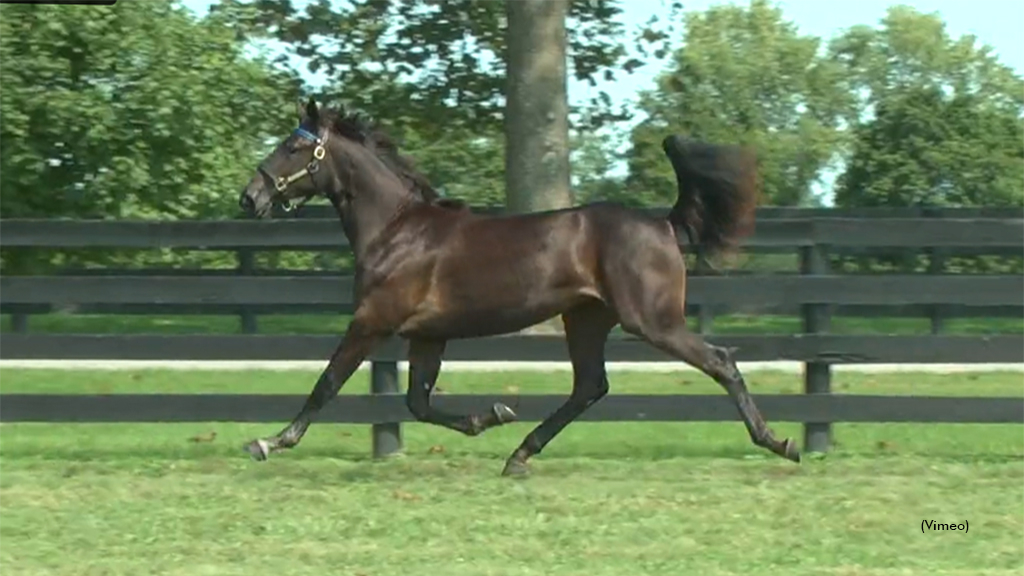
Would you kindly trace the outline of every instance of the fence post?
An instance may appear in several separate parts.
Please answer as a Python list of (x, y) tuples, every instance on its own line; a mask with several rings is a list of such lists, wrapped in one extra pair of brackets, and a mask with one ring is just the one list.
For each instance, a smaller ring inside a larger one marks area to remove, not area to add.
[[(714, 308), (709, 304), (700, 304), (698, 308), (698, 330), (700, 335), (707, 335), (711, 334), (714, 320)], [(710, 272), (707, 261), (704, 256), (704, 252), (699, 245), (695, 252), (695, 275), (704, 275)]]
[[(939, 275), (943, 274), (945, 266), (945, 255), (943, 249), (934, 247), (929, 250), (929, 266), (928, 273), (935, 275)], [(930, 310), (931, 332), (934, 335), (940, 334), (943, 330), (944, 325), (943, 308), (941, 305), (933, 305)]]
[[(830, 365), (825, 362), (806, 362), (805, 366), (804, 381), (804, 394), (831, 394)], [(803, 304), (802, 309), (803, 332), (807, 334), (816, 334), (829, 332), (830, 308), (828, 304)], [(825, 275), (829, 273), (829, 267), (827, 251), (823, 245), (803, 246), (800, 251), (801, 259), (801, 275)], [(809, 452), (827, 452), (831, 444), (831, 423), (812, 422), (804, 424), (804, 451)]]
[(712, 333), (714, 316), (714, 311), (709, 305), (703, 304), (699, 306), (698, 329), (700, 335), (709, 335)]
[[(247, 249), (241, 249), (236, 252), (238, 262), (237, 271), (238, 275), (252, 275), (255, 268), (255, 264), (254, 251)], [(258, 333), (258, 322), (256, 314), (250, 309), (242, 307), (239, 314), (241, 325), (241, 332), (244, 334), (254, 334)]]
[(27, 313), (15, 312), (10, 315), (12, 328), (13, 332), (22, 334), (28, 332), (28, 326), (29, 316)]
[[(401, 423), (394, 423), (372, 424), (372, 434), (373, 456), (379, 458), (390, 456), (399, 453), (402, 449)], [(398, 384), (398, 365), (396, 360), (376, 361), (371, 361), (371, 394), (395, 394), (400, 392)]]

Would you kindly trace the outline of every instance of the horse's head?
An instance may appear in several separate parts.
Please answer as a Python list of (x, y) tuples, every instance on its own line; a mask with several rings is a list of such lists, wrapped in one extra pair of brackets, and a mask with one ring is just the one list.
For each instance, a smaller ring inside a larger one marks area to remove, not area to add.
[(359, 115), (319, 107), (311, 98), (300, 113), (299, 126), (262, 161), (240, 196), (239, 205), (247, 213), (261, 218), (269, 215), (275, 203), (290, 209), (320, 195), (330, 200), (344, 220), (345, 214), (357, 200), (373, 204), (373, 197), (403, 195), (429, 202), (439, 199), (439, 195), (408, 159), (398, 153), (397, 148), (390, 138)]
[(335, 208), (349, 241), (358, 254), (408, 205), (419, 202), (434, 202), (440, 199), (425, 177), (414, 169), (411, 162), (400, 154), (392, 140), (360, 115), (319, 107), (311, 99), (301, 114), (299, 127), (273, 150), (261, 163), (240, 196), (239, 205), (248, 214), (262, 218), (269, 216), (274, 203), (289, 209), (317, 196), (326, 197)]
[(289, 209), (297, 202), (303, 202), (319, 194), (327, 195), (329, 188), (334, 189), (334, 175), (330, 173), (330, 169), (324, 170), (327, 160), (327, 150), (331, 135), (330, 129), (322, 124), (318, 107), (314, 100), (310, 99), (304, 110), (300, 110), (299, 126), (273, 150), (267, 156), (258, 166), (256, 172), (245, 187), (239, 199), (239, 206), (247, 213), (261, 218), (269, 215), (273, 204), (278, 203)]

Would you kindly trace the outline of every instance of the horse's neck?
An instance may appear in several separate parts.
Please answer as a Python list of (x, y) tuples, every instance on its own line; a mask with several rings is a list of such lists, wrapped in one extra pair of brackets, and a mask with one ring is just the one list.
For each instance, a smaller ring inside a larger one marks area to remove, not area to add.
[(363, 202), (355, 201), (349, 209), (353, 213), (346, 215), (337, 205), (336, 208), (357, 261), (364, 261), (371, 246), (380, 237), (402, 212), (412, 204), (423, 201), (403, 191), (402, 195), (393, 193), (370, 196)]
[[(404, 182), (368, 150), (357, 146), (351, 146), (348, 153), (353, 156), (347, 162), (359, 164), (358, 169), (353, 169), (348, 184), (353, 191), (352, 200), (343, 207), (340, 200), (331, 199), (338, 214), (357, 261), (365, 260), (368, 249), (388, 226), (408, 205), (423, 201), (419, 196), (407, 190)], [(333, 149), (332, 156), (337, 152)]]

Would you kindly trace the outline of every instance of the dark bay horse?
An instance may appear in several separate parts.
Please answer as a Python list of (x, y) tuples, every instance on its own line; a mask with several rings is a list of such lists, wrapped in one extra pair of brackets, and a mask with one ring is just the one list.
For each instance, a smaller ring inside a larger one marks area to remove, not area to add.
[(677, 243), (676, 226), (693, 233), (705, 249), (727, 250), (752, 229), (757, 190), (754, 156), (740, 148), (705, 144), (668, 136), (663, 145), (678, 177), (680, 196), (666, 220), (607, 202), (548, 212), (494, 217), (474, 214), (457, 202), (443, 200), (382, 131), (358, 116), (317, 106), (311, 99), (301, 116), (299, 128), (266, 157), (240, 196), (240, 207), (251, 215), (267, 218), (274, 203), (300, 203), (321, 194), (334, 206), (355, 254), (355, 312), (346, 333), (297, 417), (277, 435), (252, 441), (245, 447), (254, 458), (264, 461), (272, 451), (296, 446), (313, 420), (378, 344), (395, 334), (409, 341), (407, 406), (416, 419), (471, 435), (517, 420), (513, 410), (500, 402), (485, 414), (455, 415), (433, 408), (430, 401), (448, 340), (510, 333), (561, 315), (573, 370), (572, 393), (564, 404), (531, 432), (507, 460), (503, 475), (526, 474), (528, 459), (539, 453), (563, 428), (609, 392), (603, 349), (610, 331), (616, 325), (704, 372), (723, 386), (736, 405), (754, 444), (799, 463), (799, 452), (791, 439), (779, 441), (768, 427), (750, 395), (729, 350), (711, 345), (685, 327), (686, 264)]

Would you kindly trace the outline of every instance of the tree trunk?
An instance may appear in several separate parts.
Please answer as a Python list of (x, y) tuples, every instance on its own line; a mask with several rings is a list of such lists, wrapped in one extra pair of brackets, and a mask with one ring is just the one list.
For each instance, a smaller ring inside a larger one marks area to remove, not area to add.
[[(506, 0), (507, 30), (507, 82), (505, 116), (506, 154), (505, 158), (506, 206), (510, 212), (523, 213), (568, 207), (572, 205), (569, 153), (567, 80), (566, 75), (567, 45), (565, 25), (570, 0)], [(546, 333), (563, 331), (559, 317), (523, 331)]]
[(569, 0), (506, 0), (508, 40), (507, 99), (505, 114), (507, 206), (513, 212), (524, 212), (567, 207), (571, 206), (566, 65), (566, 36), (565, 25)]

